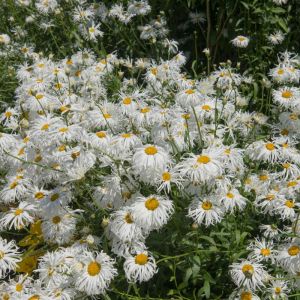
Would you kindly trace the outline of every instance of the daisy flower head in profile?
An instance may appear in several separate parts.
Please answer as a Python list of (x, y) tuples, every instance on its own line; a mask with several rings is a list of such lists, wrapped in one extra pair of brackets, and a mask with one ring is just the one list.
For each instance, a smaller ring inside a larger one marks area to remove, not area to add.
[(111, 215), (111, 219), (109, 225), (109, 227), (112, 233), (116, 235), (119, 239), (126, 242), (126, 241), (130, 242), (135, 239), (140, 239), (142, 236), (142, 231), (140, 227), (135, 222), (135, 221), (132, 216), (130, 208), (124, 207), (123, 208), (115, 212)]
[(240, 35), (238, 36), (232, 40), (231, 41), (231, 42), (235, 47), (240, 48), (246, 48), (248, 45), (250, 40), (249, 38), (245, 36)]
[(127, 257), (124, 263), (124, 267), (126, 278), (131, 282), (139, 282), (139, 283), (147, 281), (151, 279), (157, 271), (157, 266), (155, 261), (151, 254), (146, 251), (137, 251), (134, 256), (127, 256)]
[(250, 290), (255, 290), (261, 288), (265, 286), (264, 282), (268, 279), (268, 274), (265, 270), (263, 265), (257, 262), (252, 261), (248, 260), (242, 260), (242, 261), (235, 263), (233, 263), (230, 267), (230, 274), (234, 282), (238, 287), (242, 287), (242, 286)]
[(117, 271), (114, 267), (114, 262), (106, 253), (102, 252), (96, 252), (94, 253), (86, 251), (80, 259), (80, 262), (76, 265), (76, 269), (77, 273), (75, 276), (75, 286), (77, 290), (85, 292), (88, 295), (96, 295), (103, 294), (112, 280), (116, 275)]
[(142, 227), (146, 231), (157, 230), (167, 223), (170, 217), (174, 211), (174, 207), (173, 202), (165, 197), (156, 195), (151, 195), (147, 197), (139, 197), (136, 202), (133, 203), (130, 207), (132, 211), (132, 215), (137, 224)]

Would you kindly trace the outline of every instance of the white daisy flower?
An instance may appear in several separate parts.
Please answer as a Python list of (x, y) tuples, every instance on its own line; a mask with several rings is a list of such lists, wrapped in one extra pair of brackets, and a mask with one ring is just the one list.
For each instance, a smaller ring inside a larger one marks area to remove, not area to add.
[(213, 196), (200, 200), (194, 200), (190, 205), (188, 209), (188, 217), (191, 217), (196, 223), (200, 225), (204, 224), (207, 227), (215, 224), (221, 222), (222, 219), (224, 214), (224, 210), (219, 206), (217, 201), (215, 200)]
[(235, 284), (239, 287), (244, 287), (250, 290), (254, 290), (259, 289), (265, 286), (264, 282), (266, 281), (269, 275), (268, 274), (265, 270), (263, 265), (257, 262), (250, 261), (248, 260), (243, 260), (237, 263), (233, 263), (230, 267), (230, 274)]
[(299, 89), (295, 87), (283, 87), (281, 88), (273, 91), (273, 97), (275, 102), (286, 109), (291, 108), (293, 108), (300, 105), (300, 89)]
[(249, 38), (241, 35), (238, 36), (232, 40), (231, 39), (231, 43), (236, 47), (241, 48), (246, 48), (248, 46), (249, 42)]
[(160, 228), (167, 223), (170, 217), (174, 211), (174, 207), (173, 202), (165, 197), (155, 195), (151, 195), (147, 197), (140, 197), (130, 206), (132, 213), (133, 218), (137, 224), (147, 231), (155, 230)]
[(153, 173), (157, 172), (162, 171), (170, 164), (171, 160), (168, 153), (161, 147), (153, 145), (148, 144), (144, 146), (136, 149), (136, 151), (132, 158), (133, 166), (137, 173), (143, 173), (139, 176), (142, 176), (144, 171), (145, 172), (149, 174), (149, 173)]
[(277, 275), (274, 279), (271, 280), (271, 286), (267, 288), (267, 291), (270, 295), (270, 300), (287, 300), (288, 298), (288, 293), (289, 293), (291, 289), (288, 286), (288, 282), (280, 278), (281, 277)]
[(237, 209), (239, 210), (243, 210), (245, 208), (247, 199), (241, 195), (237, 189), (233, 188), (233, 189), (228, 190), (225, 195), (219, 195), (221, 196), (220, 201), (222, 205), (224, 205), (226, 211), (228, 211), (232, 213)]
[(140, 227), (135, 222), (131, 213), (131, 210), (125, 207), (120, 210), (117, 211), (111, 215), (111, 219), (109, 225), (109, 229), (121, 240), (126, 242), (127, 241), (131, 241), (134, 239), (140, 239), (142, 236), (142, 231)]
[(250, 244), (247, 248), (247, 249), (251, 250), (250, 257), (255, 260), (258, 261), (268, 261), (270, 260), (273, 264), (275, 261), (275, 257), (276, 259), (277, 252), (274, 248), (274, 245), (272, 241), (268, 241), (265, 239), (255, 239), (255, 241)]
[(0, 224), (5, 228), (9, 229), (13, 228), (17, 230), (23, 229), (26, 226), (34, 221), (34, 214), (35, 214), (37, 210), (35, 205), (30, 204), (24, 201), (23, 201), (19, 203), (18, 207), (14, 208), (11, 208), (9, 212), (5, 213), (0, 220)]
[(285, 269), (294, 274), (295, 274), (299, 271), (300, 267), (300, 247), (298, 243), (297, 242), (293, 242), (291, 243), (286, 245), (282, 247), (282, 248), (278, 253), (277, 260)]
[(79, 291), (84, 291), (88, 295), (96, 295), (103, 294), (108, 287), (108, 286), (117, 273), (117, 271), (113, 265), (114, 261), (106, 254), (103, 252), (97, 252), (93, 253), (89, 252), (85, 252), (79, 261), (76, 267), (75, 286)]
[(137, 282), (141, 283), (142, 282), (149, 281), (154, 275), (157, 271), (157, 267), (154, 259), (147, 251), (143, 251), (141, 252), (137, 252), (135, 256), (127, 256), (125, 261), (124, 264), (125, 275), (128, 280), (132, 282)]
[(222, 159), (224, 154), (222, 149), (214, 148), (210, 148), (202, 151), (201, 155), (190, 154), (188, 158), (184, 159), (181, 163), (178, 164), (178, 167), (183, 177), (187, 177), (189, 179), (194, 183), (203, 183), (222, 175), (223, 169)]
[(2, 279), (6, 276), (7, 272), (16, 270), (17, 264), (17, 263), (21, 261), (20, 254), (14, 240), (12, 240), (8, 242), (7, 240), (0, 237), (0, 278)]

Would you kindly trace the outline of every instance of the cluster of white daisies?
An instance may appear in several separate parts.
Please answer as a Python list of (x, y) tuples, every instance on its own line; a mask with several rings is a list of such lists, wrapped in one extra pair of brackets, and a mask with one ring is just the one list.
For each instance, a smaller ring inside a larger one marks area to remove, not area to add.
[[(153, 254), (147, 246), (146, 239), (166, 225), (171, 218), (176, 218), (177, 206), (186, 206), (186, 220), (177, 219), (177, 222), (192, 222), (194, 228), (214, 226), (228, 216), (237, 213), (247, 215), (246, 209), (250, 207), (275, 222), (260, 225), (261, 235), (249, 242), (247, 258), (229, 265), (228, 271), (237, 287), (232, 293), (231, 299), (286, 299), (290, 292), (298, 288), (300, 267), (299, 217), (300, 155), (298, 148), (300, 120), (299, 58), (287, 52), (280, 55), (278, 65), (270, 71), (273, 89), (272, 119), (262, 113), (247, 111), (249, 99), (240, 91), (250, 89), (253, 79), (239, 74), (230, 64), (225, 64), (208, 76), (198, 80), (191, 80), (182, 70), (186, 59), (180, 52), (168, 60), (123, 59), (112, 53), (104, 57), (98, 57), (90, 50), (86, 49), (60, 61), (53, 61), (25, 47), (22, 52), (28, 61), (18, 67), (17, 76), (20, 82), (13, 105), (7, 108), (1, 116), (0, 149), (1, 188), (0, 197), (0, 262), (0, 293), (1, 299), (48, 300), (65, 300), (105, 294), (117, 274), (124, 274), (129, 283), (141, 283), (149, 280), (159, 271)], [(149, 13), (147, 1), (131, 1), (126, 9), (121, 5), (112, 6), (108, 14), (126, 24), (133, 16)], [(154, 39), (165, 36), (164, 22), (154, 22), (141, 28), (141, 39)], [(56, 9), (57, 1), (36, 1), (36, 8), (44, 13)], [(89, 18), (95, 12), (77, 7), (79, 20)], [(87, 33), (95, 37), (103, 35), (98, 25), (92, 24)], [(247, 47), (249, 40), (239, 35), (233, 43), (240, 47)], [(9, 45), (10, 37), (2, 34), (0, 42)], [(165, 41), (174, 53), (177, 43)], [(18, 0), (19, 5), (29, 5), (32, 1)], [(116, 259), (123, 264), (123, 270), (117, 267)], [(10, 239), (18, 234), (25, 238)]]
[[(0, 137), (1, 168), (6, 174), (1, 189), (0, 198), (2, 209), (0, 227), (3, 232), (36, 228), (47, 247), (38, 255), (38, 264), (32, 274), (10, 277), (24, 258), (25, 248), (19, 248), (14, 241), (1, 238), (0, 249), (0, 276), (7, 279), (1, 285), (1, 293), (19, 299), (71, 299), (79, 292), (89, 295), (103, 294), (117, 273), (113, 258), (101, 251), (103, 239), (109, 239), (112, 255), (123, 258), (125, 275), (129, 282), (146, 282), (158, 272), (155, 260), (145, 241), (152, 231), (162, 229), (176, 213), (176, 201), (186, 201), (186, 216), (199, 226), (211, 226), (222, 221), (227, 215), (242, 211), (251, 204), (260, 212), (289, 222), (289, 226), (278, 228), (273, 225), (261, 225), (262, 235), (249, 244), (249, 257), (230, 266), (230, 273), (238, 288), (232, 295), (244, 299), (256, 299), (254, 291), (266, 286), (268, 294), (280, 299), (292, 288), (291, 281), (280, 280), (288, 275), (292, 277), (300, 271), (300, 245), (296, 237), (299, 229), (297, 195), (300, 185), (300, 154), (296, 147), (298, 137), (299, 91), (290, 84), (298, 82), (300, 72), (296, 67), (298, 60), (287, 52), (282, 55), (279, 65), (270, 72), (274, 82), (274, 101), (280, 104), (273, 111), (277, 121), (268, 123), (268, 118), (262, 113), (245, 111), (249, 100), (239, 92), (240, 87), (249, 85), (252, 79), (240, 75), (227, 65), (200, 80), (189, 80), (181, 70), (186, 58), (180, 53), (169, 60), (159, 63), (137, 60), (128, 72), (127, 62), (113, 54), (101, 59), (96, 58), (92, 52), (85, 50), (58, 62), (34, 55), (31, 64), (27, 63), (19, 67), (17, 75), (21, 83), (16, 92), (16, 102), (0, 116), (3, 127)], [(92, 213), (109, 215), (109, 219), (103, 218), (101, 237), (86, 217)], [(119, 90), (111, 92), (108, 87), (111, 76), (121, 76)], [(272, 277), (265, 266), (265, 261), (271, 273), (275, 266), (281, 267), (281, 277)], [(256, 136), (264, 134), (264, 127), (268, 127), (268, 138), (257, 140)], [(248, 157), (257, 167), (254, 171), (244, 160)], [(255, 199), (248, 199), (242, 194), (255, 191)], [(182, 198), (173, 199), (174, 190), (178, 190)], [(134, 78), (123, 74), (138, 74)], [(80, 188), (84, 188), (84, 195), (79, 194)]]

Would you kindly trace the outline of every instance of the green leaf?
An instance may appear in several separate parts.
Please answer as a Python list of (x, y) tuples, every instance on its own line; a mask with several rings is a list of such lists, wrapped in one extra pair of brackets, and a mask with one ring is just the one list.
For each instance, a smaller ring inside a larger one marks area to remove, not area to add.
[(205, 280), (204, 285), (203, 287), (206, 298), (207, 299), (211, 298), (210, 297), (210, 285), (209, 281)]

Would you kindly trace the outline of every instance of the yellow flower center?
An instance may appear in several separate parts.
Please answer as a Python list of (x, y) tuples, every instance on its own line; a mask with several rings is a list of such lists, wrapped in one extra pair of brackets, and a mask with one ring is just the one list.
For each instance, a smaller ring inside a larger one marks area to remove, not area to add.
[(198, 157), (197, 162), (200, 164), (206, 164), (210, 162), (211, 161), (210, 157), (203, 155), (202, 155)]
[(227, 198), (233, 199), (234, 198), (234, 194), (230, 192), (229, 191), (226, 195)]
[(61, 220), (60, 216), (55, 216), (52, 218), (52, 222), (55, 224), (57, 224), (61, 222)]
[(212, 207), (212, 203), (209, 201), (204, 201), (201, 206), (204, 210), (210, 210)]
[(287, 187), (293, 187), (297, 185), (297, 181), (291, 181), (287, 183)]
[(299, 254), (300, 250), (300, 248), (298, 246), (294, 245), (295, 246), (291, 246), (288, 250), (288, 254), (291, 256), (295, 256)]
[(129, 138), (133, 135), (130, 133), (124, 133), (126, 134), (122, 134), (121, 137), (125, 138)]
[(275, 145), (272, 143), (267, 143), (265, 146), (267, 150), (272, 151), (275, 149)]
[(104, 113), (103, 116), (105, 119), (108, 119), (112, 118), (112, 115), (108, 113)]
[(244, 37), (238, 37), (238, 40), (241, 42), (245, 41), (247, 39)]
[(5, 254), (4, 252), (0, 250), (0, 260), (4, 258)]
[(100, 132), (96, 132), (96, 136), (99, 138), (105, 138), (106, 137), (106, 133), (102, 131), (98, 131)]
[(270, 255), (271, 254), (271, 250), (268, 248), (263, 248), (263, 250), (262, 248), (260, 252), (261, 254), (262, 255), (266, 257)]
[(250, 292), (242, 292), (241, 295), (241, 300), (252, 300), (252, 293)]
[(147, 108), (143, 108), (140, 110), (142, 114), (143, 112), (144, 114), (149, 112), (150, 110), (150, 108), (146, 107)]
[(22, 284), (18, 283), (18, 285), (17, 283), (15, 288), (17, 292), (21, 292), (23, 289), (23, 288)]
[(282, 164), (283, 168), (288, 169), (290, 166), (290, 164), (288, 163), (284, 163)]
[(275, 199), (275, 195), (273, 194), (270, 194), (266, 195), (265, 199), (269, 201), (271, 201)]
[(170, 181), (171, 177), (171, 174), (168, 172), (164, 172), (162, 175), (162, 180), (165, 181)]
[(35, 194), (35, 198), (39, 200), (44, 198), (45, 196), (46, 195), (42, 192), (38, 192)]
[(13, 189), (17, 187), (16, 186), (19, 184), (17, 183), (19, 182), (15, 181), (11, 183), (9, 187), (11, 188), (9, 189)]
[(56, 193), (52, 195), (51, 194), (50, 201), (52, 201), (53, 202), (57, 200), (58, 198), (59, 200), (59, 195), (60, 194)]
[(254, 272), (254, 268), (253, 266), (249, 264), (245, 264), (244, 266), (243, 264), (242, 271), (246, 277), (252, 277), (252, 276)]
[(58, 149), (59, 152), (62, 152), (66, 150), (66, 145), (63, 144), (59, 146)]
[(269, 176), (267, 175), (260, 175), (259, 178), (259, 180), (263, 181), (267, 181), (269, 178)]
[(38, 94), (34, 97), (38, 100), (40, 100), (44, 98), (44, 95), (42, 94)]
[(130, 105), (132, 103), (132, 99), (129, 97), (127, 97), (123, 99), (123, 104), (126, 105)]
[(190, 114), (184, 114), (183, 113), (182, 118), (187, 120), (190, 119)]
[(145, 207), (149, 210), (153, 211), (159, 207), (159, 202), (156, 198), (152, 197), (152, 198), (147, 199), (145, 203)]
[(78, 152), (73, 152), (71, 155), (72, 159), (74, 160), (78, 157), (80, 156), (80, 151), (76, 151)]
[(101, 265), (97, 262), (96, 261), (89, 263), (89, 264), (87, 268), (87, 271), (90, 276), (95, 276), (99, 274), (101, 270)]
[(184, 92), (189, 95), (196, 93), (194, 92), (196, 91), (192, 89), (188, 89)]
[(124, 216), (126, 217), (124, 218), (126, 223), (131, 224), (133, 223), (133, 221), (130, 213), (128, 213)]
[(279, 287), (275, 287), (275, 294), (277, 294), (277, 295), (281, 293), (281, 288)]
[(157, 68), (152, 68), (151, 71), (152, 75), (156, 76), (158, 72)]
[(291, 200), (286, 200), (285, 202), (285, 206), (287, 206), (289, 208), (294, 208), (295, 205), (293, 201)]
[(10, 118), (12, 115), (12, 113), (8, 111), (9, 112), (5, 112), (5, 116), (6, 118)]
[(282, 97), (286, 99), (288, 99), (292, 97), (293, 95), (292, 91), (288, 90), (282, 92)]
[(16, 209), (14, 213), (16, 215), (14, 216), (18, 216), (23, 213), (23, 210), (18, 208), (19, 209)]
[(285, 136), (289, 134), (289, 130), (288, 129), (285, 129), (281, 130), (281, 135), (284, 135)]
[(142, 253), (135, 256), (135, 263), (139, 265), (145, 265), (148, 261), (148, 256), (145, 254)]
[(50, 125), (48, 123), (44, 124), (41, 128), (41, 130), (45, 131), (48, 130)]
[(211, 106), (207, 105), (203, 105), (202, 108), (202, 110), (209, 111), (211, 110)]
[(282, 69), (278, 69), (277, 74), (280, 75), (284, 74), (284, 70)]
[(59, 132), (60, 132), (64, 133), (68, 131), (70, 129), (67, 127), (61, 127), (63, 128), (59, 128)]
[(27, 299), (30, 300), (40, 300), (40, 296), (38, 295), (34, 295), (29, 298)]
[(149, 146), (145, 148), (144, 151), (147, 155), (155, 155), (158, 151), (156, 147), (154, 146)]

